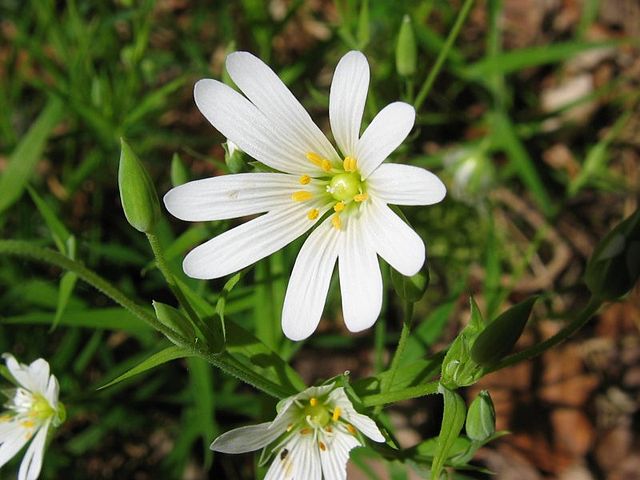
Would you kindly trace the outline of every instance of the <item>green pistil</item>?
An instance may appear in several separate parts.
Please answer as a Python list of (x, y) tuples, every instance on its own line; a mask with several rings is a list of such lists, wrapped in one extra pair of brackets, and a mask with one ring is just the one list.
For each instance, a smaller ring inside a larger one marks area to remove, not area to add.
[(348, 201), (352, 200), (354, 196), (362, 192), (362, 184), (360, 175), (355, 172), (351, 173), (343, 173), (335, 175), (331, 180), (327, 189), (328, 192), (338, 201)]

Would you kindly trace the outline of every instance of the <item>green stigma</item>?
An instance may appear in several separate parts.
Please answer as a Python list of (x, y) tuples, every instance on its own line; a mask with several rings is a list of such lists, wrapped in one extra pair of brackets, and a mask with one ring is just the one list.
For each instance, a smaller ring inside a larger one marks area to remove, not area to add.
[(325, 406), (319, 402), (312, 402), (304, 407), (304, 412), (305, 418), (308, 418), (311, 423), (321, 428), (325, 427), (331, 420), (331, 416), (329, 412)]

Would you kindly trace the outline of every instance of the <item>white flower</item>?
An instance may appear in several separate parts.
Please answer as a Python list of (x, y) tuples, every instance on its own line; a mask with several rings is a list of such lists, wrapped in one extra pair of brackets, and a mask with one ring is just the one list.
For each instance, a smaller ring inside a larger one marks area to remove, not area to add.
[(227, 57), (226, 66), (230, 76), (245, 96), (216, 80), (204, 79), (195, 84), (195, 101), (202, 113), (220, 132), (250, 156), (281, 173), (248, 173), (222, 176), (191, 182), (172, 189), (163, 199), (167, 208), (177, 218), (192, 221), (221, 220), (268, 212), (220, 235), (195, 248), (184, 258), (183, 269), (188, 276), (204, 279), (218, 278), (239, 270), (277, 251), (319, 223), (304, 244), (297, 258), (287, 289), (282, 316), (283, 332), (293, 340), (305, 339), (314, 331), (321, 317), (334, 265), (338, 262), (344, 320), (350, 331), (359, 331), (370, 327), (378, 317), (382, 302), (382, 282), (377, 254), (402, 274), (409, 276), (418, 272), (425, 260), (425, 246), (420, 237), (386, 205), (427, 205), (442, 201), (446, 188), (436, 176), (421, 168), (383, 162), (402, 142), (413, 127), (415, 115), (413, 107), (403, 102), (392, 103), (379, 112), (360, 137), (360, 126), (369, 83), (369, 66), (363, 53), (351, 51), (339, 61), (330, 90), (330, 122), (334, 137), (342, 155), (337, 152), (293, 95), (271, 69), (256, 57), (246, 52), (234, 52)]
[(21, 450), (26, 443), (33, 439), (26, 452), (21, 463), (18, 475), (18, 480), (36, 480), (41, 470), (46, 440), (50, 426), (57, 426), (64, 421), (65, 413), (63, 405), (58, 402), (58, 383), (56, 377), (49, 374), (49, 365), (44, 359), (38, 359), (29, 365), (19, 364), (12, 355), (4, 353), (3, 357), (6, 361), (7, 368), (19, 386), (14, 389), (4, 390), (9, 399), (5, 406), (8, 410), (0, 414), (0, 468)]
[(361, 433), (375, 442), (384, 442), (384, 437), (372, 419), (356, 412), (342, 387), (335, 388), (335, 384), (325, 386), (311, 387), (296, 395), (283, 400), (279, 405), (277, 416), (273, 421), (251, 426), (242, 427), (225, 433), (216, 439), (211, 446), (212, 450), (224, 453), (243, 453), (264, 448), (261, 460), (265, 462), (273, 456), (272, 463), (264, 480), (304, 479), (309, 480), (329, 480), (346, 479), (346, 469), (350, 450), (364, 444)]

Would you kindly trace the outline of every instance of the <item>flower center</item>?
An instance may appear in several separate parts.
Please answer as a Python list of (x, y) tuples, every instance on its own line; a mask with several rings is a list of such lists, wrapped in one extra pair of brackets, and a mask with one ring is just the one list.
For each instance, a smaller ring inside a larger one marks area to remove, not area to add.
[(327, 187), (327, 191), (333, 196), (333, 198), (340, 202), (349, 201), (353, 199), (357, 194), (361, 193), (362, 187), (359, 173), (352, 172), (354, 173), (341, 173), (333, 176)]
[[(312, 398), (308, 405), (305, 406), (304, 413), (309, 422), (318, 428), (323, 428), (331, 421), (331, 416), (325, 405), (321, 404), (314, 398)], [(315, 402), (312, 400), (316, 400)]]
[(313, 152), (308, 152), (305, 157), (313, 164), (321, 168), (327, 174), (318, 178), (313, 178), (306, 174), (301, 176), (299, 180), (300, 185), (311, 187), (309, 189), (294, 191), (291, 196), (292, 200), (296, 202), (305, 202), (312, 201), (316, 204), (306, 213), (309, 220), (316, 220), (320, 215), (319, 207), (333, 204), (334, 212), (331, 217), (331, 223), (335, 229), (342, 230), (341, 212), (347, 214), (360, 203), (365, 202), (369, 198), (366, 192), (366, 186), (358, 171), (358, 164), (355, 158), (348, 156), (344, 159), (339, 166), (327, 159)]

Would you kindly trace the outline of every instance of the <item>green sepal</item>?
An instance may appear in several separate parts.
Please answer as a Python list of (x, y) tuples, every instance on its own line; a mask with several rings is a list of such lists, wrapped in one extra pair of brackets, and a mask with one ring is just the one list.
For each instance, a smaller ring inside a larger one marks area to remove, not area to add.
[(534, 296), (524, 301), (517, 304), (501, 314), (487, 326), (477, 338), (473, 344), (471, 351), (471, 359), (483, 367), (490, 367), (494, 365), (498, 362), (511, 351), (522, 333), (530, 315), (533, 306), (538, 297)]
[(640, 210), (636, 210), (633, 214), (617, 225), (599, 242), (590, 258), (586, 268), (585, 281), (593, 295), (603, 300), (612, 300), (624, 295), (632, 289), (640, 277)]
[(427, 262), (425, 262), (423, 269), (411, 277), (404, 276), (391, 267), (391, 281), (395, 291), (401, 299), (409, 302), (414, 303), (420, 300), (428, 288), (430, 281), (430, 277)]
[(161, 216), (160, 206), (156, 190), (149, 176), (142, 163), (123, 138), (121, 140), (121, 152), (118, 176), (118, 181), (122, 206), (126, 217), (129, 224), (139, 231), (145, 233), (150, 233)]
[(225, 162), (231, 174), (232, 173), (240, 173), (246, 171), (247, 163), (245, 158), (245, 154), (235, 145), (228, 141), (222, 145), (225, 152)]

